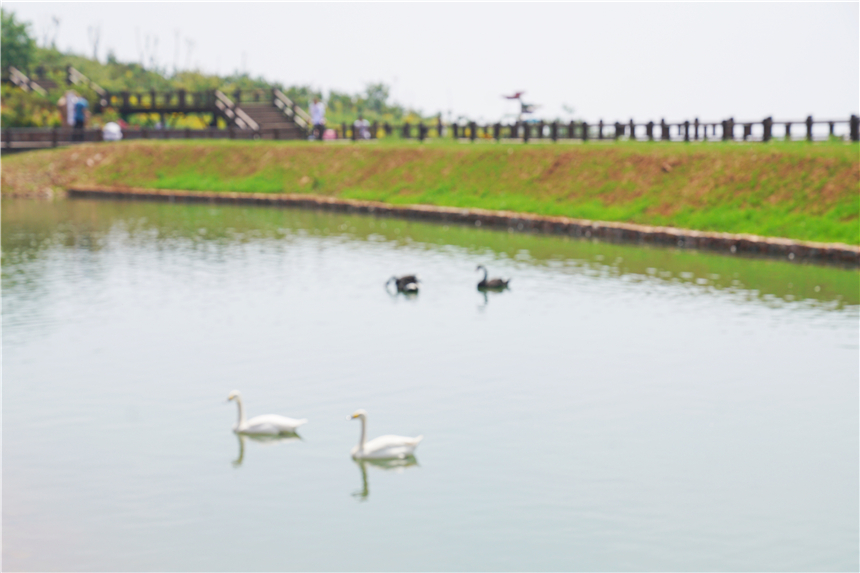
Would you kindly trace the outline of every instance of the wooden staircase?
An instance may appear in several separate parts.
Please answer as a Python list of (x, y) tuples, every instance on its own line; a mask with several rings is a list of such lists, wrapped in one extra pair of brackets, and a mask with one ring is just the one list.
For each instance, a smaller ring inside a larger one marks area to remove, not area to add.
[(261, 94), (261, 90), (252, 90), (253, 100), (244, 99), (241, 91), (234, 91), (232, 99), (219, 90), (214, 91), (215, 105), (220, 115), (233, 127), (254, 130), (258, 139), (304, 139), (311, 133), (311, 117), (277, 88), (273, 88)]
[(257, 124), (262, 139), (303, 139), (308, 136), (303, 129), (280, 109), (270, 102), (241, 103), (238, 107)]
[[(27, 92), (32, 91), (43, 96), (47, 96), (47, 89), (49, 89), (56, 86), (55, 82), (50, 81), (51, 86), (43, 86), (38, 82), (31, 79), (22, 72), (13, 66), (9, 66), (9, 82)], [(44, 79), (41, 83), (47, 83)]]
[[(107, 107), (115, 107), (121, 114), (138, 113), (174, 113), (213, 113), (213, 124), (218, 116), (224, 118), (229, 128), (252, 132), (255, 139), (304, 139), (309, 136), (312, 128), (310, 116), (277, 88), (248, 90), (238, 90), (232, 93), (232, 98), (220, 90), (188, 93), (183, 90), (173, 92), (159, 93), (154, 91), (131, 93), (127, 91), (111, 94), (93, 82), (73, 67), (67, 66), (67, 83), (85, 85), (96, 92), (97, 99), (92, 109), (97, 112)], [(33, 80), (14, 67), (9, 65), (9, 82), (26, 91), (32, 91), (47, 97), (48, 91), (59, 87), (56, 82), (46, 78)]]

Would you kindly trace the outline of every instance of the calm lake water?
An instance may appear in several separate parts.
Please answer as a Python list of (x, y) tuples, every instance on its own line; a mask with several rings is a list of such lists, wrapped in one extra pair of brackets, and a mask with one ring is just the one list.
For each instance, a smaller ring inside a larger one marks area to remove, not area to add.
[[(3, 569), (19, 570), (858, 570), (858, 380), (860, 376), (860, 273), (853, 270), (310, 211), (125, 202), (4, 200), (2, 204), (3, 372)], [(391, 433), (426, 436), (409, 465), (359, 465), (348, 456), (361, 428), (347, 417), (357, 408), (367, 408), (369, 436)], [(297, 440), (240, 442), (231, 430), (237, 408), (225, 399), (233, 388), (242, 391), (248, 415), (275, 413), (310, 419)], [(424, 282), (418, 297), (391, 296), (382, 285), (393, 273), (418, 272)], [(480, 294), (476, 264), (513, 279), (509, 292)]]

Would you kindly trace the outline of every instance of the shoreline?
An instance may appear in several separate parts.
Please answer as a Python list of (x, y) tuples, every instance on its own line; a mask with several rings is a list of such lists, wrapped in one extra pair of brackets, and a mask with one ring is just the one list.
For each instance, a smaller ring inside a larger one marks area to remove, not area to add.
[(337, 198), (308, 194), (241, 193), (170, 190), (129, 187), (115, 187), (91, 185), (75, 185), (68, 188), (66, 193), (69, 198), (123, 199), (177, 202), (260, 205), (328, 210), (470, 225), (479, 228), (506, 229), (510, 232), (537, 232), (611, 241), (707, 250), (728, 254), (749, 255), (800, 262), (826, 263), (860, 268), (860, 247), (839, 243), (823, 243), (753, 235), (699, 231), (677, 228), (539, 215), (506, 211), (455, 208), (425, 205), (393, 205), (380, 202)]

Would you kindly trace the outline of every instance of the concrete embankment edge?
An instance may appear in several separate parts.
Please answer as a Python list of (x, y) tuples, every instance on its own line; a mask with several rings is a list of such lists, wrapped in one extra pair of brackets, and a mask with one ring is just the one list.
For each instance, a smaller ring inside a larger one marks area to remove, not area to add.
[(751, 235), (708, 232), (674, 228), (536, 215), (524, 213), (418, 205), (393, 205), (377, 202), (343, 199), (312, 195), (288, 194), (207, 192), (94, 186), (75, 186), (67, 189), (68, 197), (151, 200), (155, 201), (261, 205), (318, 209), (433, 221), (527, 232), (539, 232), (630, 243), (662, 245), (789, 260), (826, 263), (855, 267), (860, 267), (860, 247), (837, 243), (820, 243)]

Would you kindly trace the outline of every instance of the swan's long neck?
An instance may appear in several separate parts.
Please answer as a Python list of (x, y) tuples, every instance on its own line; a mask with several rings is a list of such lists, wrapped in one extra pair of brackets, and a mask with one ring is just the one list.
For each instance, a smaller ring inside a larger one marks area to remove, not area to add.
[(486, 282), (488, 277), (488, 272), (486, 268), (485, 267), (481, 267), (483, 271), (483, 281), (481, 282)]
[(235, 399), (238, 407), (238, 418), (237, 427), (241, 427), (244, 426), (246, 420), (243, 405), (241, 398), (237, 396)]
[(364, 416), (360, 416), (361, 426), (361, 432), (359, 444), (359, 450), (363, 452), (366, 438), (366, 420)]

